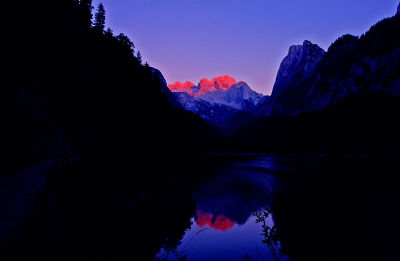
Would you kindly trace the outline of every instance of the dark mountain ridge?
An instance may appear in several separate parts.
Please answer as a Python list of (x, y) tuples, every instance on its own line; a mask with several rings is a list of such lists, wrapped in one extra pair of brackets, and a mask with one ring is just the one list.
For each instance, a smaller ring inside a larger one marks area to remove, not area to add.
[[(397, 135), (389, 135), (393, 142), (383, 142), (379, 135), (385, 135), (384, 128), (396, 129), (393, 122), (398, 112), (396, 104), (400, 91), (400, 38), (398, 33), (400, 29), (400, 14), (384, 19), (371, 27), (369, 31), (361, 36), (344, 35), (335, 41), (326, 52), (317, 45), (307, 41), (300, 45), (291, 46), (287, 55), (281, 63), (271, 96), (260, 99), (256, 106), (248, 110), (233, 111), (226, 108), (224, 103), (220, 101), (210, 106), (205, 101), (218, 101), (218, 92), (210, 92), (199, 96), (206, 95), (211, 99), (199, 101), (186, 93), (178, 93), (178, 98), (185, 109), (197, 113), (228, 139), (226, 144), (232, 145), (218, 149), (242, 151), (255, 150), (261, 152), (290, 151), (314, 153), (331, 152), (338, 153), (345, 152), (370, 153), (380, 151), (396, 152)], [(355, 123), (366, 128), (356, 127)], [(357, 129), (359, 137), (355, 135)]]
[[(400, 74), (400, 16), (396, 15), (379, 22), (361, 37), (346, 35), (342, 36), (331, 45), (325, 54), (321, 49), (316, 56), (305, 56), (313, 62), (313, 66), (308, 66), (298, 60), (308, 61), (304, 59), (294, 59), (296, 51), (306, 48), (309, 44), (305, 42), (302, 47), (292, 48), (282, 64), (270, 99), (258, 106), (259, 117), (240, 130), (232, 140), (237, 142), (231, 148), (241, 151), (316, 153), (398, 153), (399, 136), (395, 134), (398, 129), (396, 122), (399, 114)], [(286, 72), (285, 68), (294, 68)]]

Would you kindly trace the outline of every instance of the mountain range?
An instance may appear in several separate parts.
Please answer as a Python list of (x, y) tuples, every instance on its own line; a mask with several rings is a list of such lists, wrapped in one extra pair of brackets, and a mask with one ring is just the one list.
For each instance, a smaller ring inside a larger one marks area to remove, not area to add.
[[(357, 139), (359, 148), (364, 144), (370, 144), (372, 139), (379, 143), (378, 136), (391, 139), (381, 146), (395, 148), (398, 128), (390, 125), (397, 117), (396, 99), (400, 94), (400, 10), (394, 16), (382, 20), (361, 36), (344, 35), (338, 39), (325, 51), (317, 45), (308, 41), (290, 47), (280, 66), (271, 96), (264, 96), (254, 91), (244, 82), (227, 75), (201, 80), (196, 84), (189, 82), (168, 84), (159, 70), (141, 64), (132, 51), (133, 44), (125, 35), (113, 35), (110, 30), (99, 35), (91, 30), (90, 8), (74, 1), (63, 1), (54, 6), (58, 10), (64, 10), (63, 19), (55, 19), (52, 14), (45, 11), (49, 1), (38, 6), (27, 1), (28, 7), (37, 13), (20, 13), (18, 4), (10, 3), (8, 21), (19, 20), (12, 27), (6, 28), (5, 34), (10, 35), (5, 43), (7, 47), (0, 72), (4, 88), (1, 105), (3, 122), (1, 132), (1, 172), (7, 173), (23, 166), (49, 158), (56, 158), (68, 155), (91, 155), (95, 152), (103, 156), (110, 152), (124, 155), (133, 148), (142, 152), (156, 147), (160, 149), (157, 155), (165, 155), (167, 151), (175, 149), (173, 158), (164, 159), (168, 164), (179, 155), (190, 154), (180, 149), (186, 146), (186, 140), (196, 137), (188, 150), (195, 156), (198, 151), (231, 150), (219, 144), (221, 140), (214, 130), (238, 141), (237, 150), (252, 150), (242, 147), (249, 144), (263, 152), (273, 150), (273, 145), (287, 151), (300, 141), (305, 141), (297, 147), (308, 148), (319, 138), (322, 145), (325, 140), (334, 140), (338, 144), (350, 144)], [(81, 17), (70, 26), (68, 16), (76, 13)], [(95, 55), (107, 50), (103, 56)], [(143, 146), (139, 141), (147, 140)], [(164, 135), (158, 135), (161, 128)], [(81, 7), (88, 12), (80, 12)], [(40, 33), (34, 28), (41, 28)], [(352, 127), (353, 136), (349, 134)], [(343, 147), (336, 150), (347, 150)]]
[[(309, 41), (290, 48), (280, 67), (271, 97), (255, 93), (246, 83), (227, 76), (201, 80), (197, 85), (190, 82), (168, 85), (160, 71), (143, 63), (131, 40), (123, 34), (116, 35), (110, 30), (104, 30), (104, 15), (96, 14), (97, 26), (93, 26), (91, 0), (39, 1), (4, 1), (1, 20), (4, 25), (0, 78), (2, 89), (0, 100), (0, 175), (6, 195), (13, 191), (19, 204), (4, 196), (5, 206), (19, 214), (26, 204), (34, 206), (21, 221), (20, 228), (10, 230), (15, 238), (0, 246), (3, 260), (70, 260), (79, 257), (90, 259), (125, 260), (127, 256), (137, 260), (152, 260), (162, 247), (177, 246), (191, 224), (191, 218), (198, 209), (196, 222), (225, 230), (235, 223), (242, 224), (248, 216), (235, 214), (233, 209), (218, 209), (206, 203), (208, 196), (193, 199), (192, 189), (208, 178), (206, 174), (220, 169), (220, 161), (237, 160), (230, 154), (226, 157), (203, 156), (209, 152), (237, 152), (338, 154), (342, 160), (344, 154), (360, 153), (374, 159), (374, 153), (386, 160), (388, 153), (399, 153), (400, 142), (398, 118), (400, 114), (400, 14), (383, 20), (359, 37), (346, 35), (338, 39), (325, 51)], [(390, 165), (378, 164), (371, 181), (383, 173), (397, 174)], [(353, 168), (341, 174), (354, 174), (355, 186), (365, 177), (363, 168)], [(320, 177), (304, 171), (305, 176), (297, 175), (313, 186)], [(352, 192), (353, 186), (343, 187), (341, 175), (336, 185)], [(259, 166), (241, 168), (244, 174)], [(331, 181), (333, 170), (328, 170), (327, 182)], [(245, 195), (251, 187), (241, 184)], [(21, 170), (36, 163), (31, 171)], [(231, 184), (237, 195), (239, 186)], [(385, 240), (383, 250), (396, 248), (388, 247)], [(5, 221), (9, 221), (8, 212), (4, 212)], [(229, 190), (229, 183), (220, 185)], [(226, 205), (225, 197), (220, 197), (222, 203)], [(349, 231), (347, 225), (340, 231)], [(276, 174), (285, 174), (278, 169)], [(334, 171), (341, 172), (341, 166)]]
[(288, 115), (292, 116), (311, 111), (318, 111), (333, 106), (350, 95), (365, 92), (378, 92), (396, 96), (400, 95), (400, 77), (398, 69), (400, 65), (399, 55), (400, 51), (400, 42), (397, 36), (400, 20), (399, 16), (400, 10), (400, 4), (394, 17), (387, 18), (372, 26), (370, 30), (359, 37), (347, 34), (336, 40), (326, 52), (316, 44), (306, 41), (301, 45), (290, 47), (288, 54), (281, 63), (270, 99), (259, 105), (258, 115), (262, 117), (281, 115)]
[(211, 80), (203, 79), (196, 86), (191, 82), (184, 82), (186, 83), (177, 82), (168, 85), (168, 89), (175, 95), (176, 99), (181, 106), (183, 108), (198, 115), (221, 133), (225, 133), (227, 129), (231, 129), (232, 125), (230, 122), (234, 121), (235, 116), (240, 112), (252, 113), (256, 110), (257, 106), (264, 96), (251, 89), (248, 84), (242, 81), (237, 82), (233, 77), (226, 75), (216, 77)]
[[(317, 146), (317, 139), (322, 145), (327, 139), (323, 132), (331, 136), (332, 143), (324, 147), (329, 150), (329, 146), (341, 151), (353, 145), (361, 150), (374, 142), (369, 148), (377, 149), (379, 143), (377, 135), (392, 136), (392, 141), (397, 140), (393, 131), (399, 129), (392, 125), (392, 119), (398, 111), (397, 100), (400, 95), (400, 38), (397, 33), (400, 27), (400, 5), (395, 16), (381, 20), (362, 36), (344, 35), (339, 38), (325, 51), (315, 43), (305, 40), (302, 45), (291, 46), (286, 57), (281, 62), (271, 96), (264, 96), (255, 92), (244, 82), (237, 83), (235, 79), (229, 76), (217, 77), (211, 80), (203, 79), (196, 85), (190, 82), (183, 83), (177, 82), (168, 86), (182, 108), (195, 113), (212, 125), (221, 134), (228, 134), (240, 143), (239, 147), (253, 142), (252, 149), (257, 148), (263, 150), (271, 144), (271, 140), (275, 139), (274, 145), (287, 149), (308, 137), (308, 144), (302, 143), (297, 147), (304, 147), (315, 145), (315, 150), (320, 150), (323, 146)], [(396, 142), (387, 142), (386, 147), (393, 147)]]

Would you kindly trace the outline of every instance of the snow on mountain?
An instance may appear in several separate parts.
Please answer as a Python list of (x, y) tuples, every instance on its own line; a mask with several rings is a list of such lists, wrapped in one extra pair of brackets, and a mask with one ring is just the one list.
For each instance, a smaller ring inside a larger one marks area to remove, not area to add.
[(237, 82), (234, 78), (227, 75), (223, 75), (225, 76), (220, 76), (216, 77), (211, 80), (205, 78), (200, 81), (197, 86), (193, 83), (189, 81), (182, 83), (178, 81), (173, 84), (169, 84), (168, 87), (172, 92), (185, 92), (189, 94), (197, 97), (203, 94), (214, 91), (219, 90), (227, 90), (231, 88), (235, 84), (237, 84)]
[(252, 90), (244, 81), (238, 82), (232, 77), (226, 75), (213, 78), (212, 80), (202, 79), (197, 86), (190, 86), (193, 84), (189, 82), (184, 83), (178, 82), (168, 85), (168, 87), (172, 92), (180, 103), (183, 108), (196, 114), (211, 124), (215, 129), (223, 131), (228, 122), (231, 127), (232, 125), (231, 121), (238, 112), (246, 112), (253, 113), (253, 112), (260, 101), (264, 96)]
[(172, 92), (185, 92), (191, 95), (194, 95), (194, 90), (193, 92), (192, 87), (196, 86), (195, 85), (195, 84), (189, 81), (188, 81), (184, 83), (178, 81), (172, 84), (169, 84), (168, 87)]
[(229, 90), (217, 90), (206, 93), (199, 96), (197, 98), (210, 103), (225, 105), (233, 108), (239, 110), (248, 110), (248, 104), (257, 105), (260, 100), (263, 96), (261, 94), (257, 93), (251, 89), (245, 82), (242, 81), (237, 84), (232, 85)]

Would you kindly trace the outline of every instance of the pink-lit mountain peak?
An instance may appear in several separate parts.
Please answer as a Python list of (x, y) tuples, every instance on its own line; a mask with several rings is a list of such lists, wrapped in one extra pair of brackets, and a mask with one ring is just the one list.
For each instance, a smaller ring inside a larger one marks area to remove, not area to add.
[(168, 87), (172, 92), (185, 92), (191, 95), (193, 95), (193, 92), (192, 87), (197, 86), (192, 82), (188, 81), (184, 83), (178, 81), (172, 84), (169, 84)]
[(180, 89), (189, 89), (194, 86), (195, 86), (195, 84), (189, 81), (188, 81), (184, 83), (178, 81), (176, 82), (168, 85), (168, 88), (172, 91)]
[(198, 95), (200, 95), (211, 91), (218, 90), (228, 90), (235, 84), (237, 84), (237, 82), (233, 77), (226, 75), (222, 76), (219, 76), (212, 79), (211, 81), (207, 79), (202, 79), (199, 83), (199, 88)]
[(196, 86), (191, 82), (181, 83), (182, 82), (177, 82), (173, 84), (169, 84), (168, 87), (171, 91), (176, 92), (186, 92), (193, 95), (197, 96), (216, 90), (229, 90), (233, 85), (237, 84), (237, 82), (233, 77), (226, 75), (222, 76), (220, 76), (216, 77), (211, 80), (205, 78), (201, 80), (200, 81), (198, 85), (198, 91), (194, 92), (192, 88), (192, 87)]

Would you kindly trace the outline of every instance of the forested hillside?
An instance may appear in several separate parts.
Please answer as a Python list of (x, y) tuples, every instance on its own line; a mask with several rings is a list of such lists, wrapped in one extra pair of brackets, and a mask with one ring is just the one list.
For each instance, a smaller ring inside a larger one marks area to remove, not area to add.
[[(143, 64), (142, 59), (133, 42), (124, 33), (114, 35), (111, 29), (105, 27), (106, 12), (102, 5), (93, 9), (91, 0), (31, 1), (8, 1), (3, 9), (2, 24), (6, 24), (2, 39), (5, 44), (1, 51), (1, 85), (3, 94), (1, 103), (2, 127), (0, 139), (2, 168), (6, 171), (15, 170), (25, 165), (45, 159), (64, 157), (78, 157), (119, 160), (121, 164), (138, 160), (139, 155), (145, 155), (146, 159), (152, 156), (169, 164), (176, 157), (193, 155), (208, 146), (216, 137), (211, 129), (196, 116), (171, 106), (167, 103), (166, 93), (160, 90), (160, 78), (147, 64)], [(192, 146), (184, 146), (189, 140)], [(203, 142), (202, 137), (211, 142)]]

